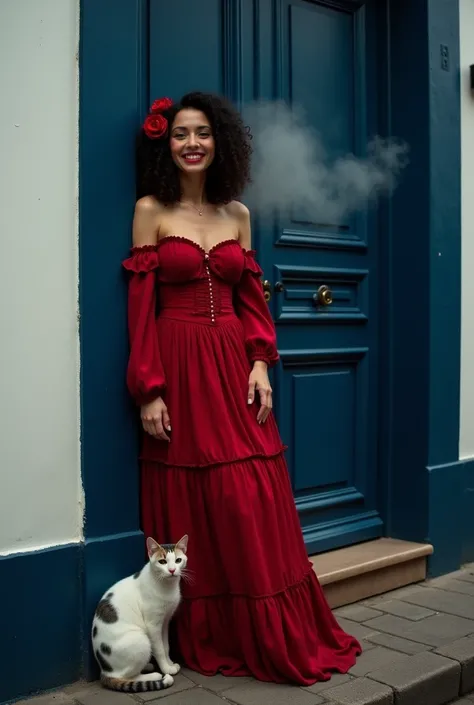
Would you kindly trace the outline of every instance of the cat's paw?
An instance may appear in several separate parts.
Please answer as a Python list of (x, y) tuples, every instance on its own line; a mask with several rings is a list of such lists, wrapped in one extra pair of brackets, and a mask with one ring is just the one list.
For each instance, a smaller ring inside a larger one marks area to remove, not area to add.
[(165, 664), (159, 664), (160, 670), (163, 675), (175, 675), (180, 671), (181, 667), (177, 664), (172, 662), (169, 662)]
[(174, 684), (174, 680), (172, 676), (168, 674), (165, 674), (162, 680), (162, 682), (165, 688), (168, 687), (172, 686)]

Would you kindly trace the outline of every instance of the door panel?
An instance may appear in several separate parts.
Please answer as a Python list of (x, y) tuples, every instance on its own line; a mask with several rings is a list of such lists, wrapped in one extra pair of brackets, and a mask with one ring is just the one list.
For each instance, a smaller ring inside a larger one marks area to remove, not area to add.
[[(254, 241), (265, 276), (274, 287), (269, 305), (276, 323), (281, 361), (273, 373), (276, 402), (276, 415), (284, 442), (288, 444), (288, 466), (308, 551), (320, 551), (379, 536), (384, 528), (377, 510), (377, 284), (380, 273), (377, 248), (376, 214), (362, 213), (331, 218), (309, 218), (295, 209), (290, 217), (265, 224), (254, 221)], [(377, 103), (375, 35), (382, 31), (375, 21), (376, 0), (247, 0), (183, 0), (179, 3), (150, 0), (149, 74), (150, 98), (167, 94), (176, 99), (186, 91), (198, 89), (221, 92), (241, 104), (254, 99), (282, 99), (305, 110), (310, 125), (319, 134), (330, 159), (352, 152), (362, 156), (369, 137), (377, 132)], [(318, 293), (323, 285), (329, 288), (333, 302), (327, 305)]]
[[(305, 1), (283, 5), (282, 14), (288, 18), (288, 28), (283, 18), (282, 35), (290, 37), (288, 42), (282, 41), (281, 53), (284, 59), (282, 80), (284, 92), (288, 93), (292, 103), (304, 107), (320, 134), (324, 145), (330, 154), (346, 153), (353, 148), (354, 76), (352, 65), (354, 40), (353, 33), (353, 20), (351, 14), (338, 12), (322, 6)], [(317, 86), (317, 90), (308, 90), (308, 81)], [(289, 81), (285, 90), (285, 81)], [(329, 113), (331, 120), (326, 119)]]
[[(309, 551), (320, 551), (379, 536), (384, 528), (377, 510), (377, 313), (376, 303), (378, 267), (375, 217), (363, 212), (353, 215), (341, 214), (328, 222), (328, 217), (311, 219), (294, 209), (290, 216), (258, 229), (257, 245), (267, 278), (275, 286), (270, 304), (277, 326), (281, 363), (274, 374), (278, 423), (289, 450), (287, 456), (296, 501)], [(260, 48), (260, 56), (273, 52), (275, 97), (304, 109), (306, 121), (319, 136), (330, 161), (350, 153), (362, 156), (369, 138), (376, 132), (376, 85), (368, 68), (376, 59), (374, 29), (375, 2), (366, 2), (361, 8), (353, 3), (304, 0), (275, 0), (274, 41)], [(332, 303), (325, 305), (317, 294), (323, 285), (332, 292)]]
[(159, 0), (150, 0), (149, 37), (149, 69), (150, 97), (169, 96), (176, 100), (185, 93), (196, 90), (215, 92), (224, 92), (224, 38), (222, 30), (224, 19), (224, 3), (220, 0), (200, 0), (196, 2), (189, 0), (178, 2)]

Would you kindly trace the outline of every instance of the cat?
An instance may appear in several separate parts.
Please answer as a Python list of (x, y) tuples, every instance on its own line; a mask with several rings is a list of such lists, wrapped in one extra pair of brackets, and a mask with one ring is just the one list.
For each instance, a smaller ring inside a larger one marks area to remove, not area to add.
[[(149, 560), (141, 571), (119, 581), (104, 594), (96, 609), (92, 626), (92, 641), (94, 653), (101, 670), (101, 682), (105, 688), (126, 692), (136, 692), (155, 691), (170, 687), (174, 681), (173, 676), (179, 672), (180, 666), (169, 659), (168, 626), (181, 600), (180, 579), (186, 575), (188, 535), (173, 545), (160, 545), (151, 537), (146, 542)], [(157, 672), (150, 663), (153, 656), (161, 672)]]

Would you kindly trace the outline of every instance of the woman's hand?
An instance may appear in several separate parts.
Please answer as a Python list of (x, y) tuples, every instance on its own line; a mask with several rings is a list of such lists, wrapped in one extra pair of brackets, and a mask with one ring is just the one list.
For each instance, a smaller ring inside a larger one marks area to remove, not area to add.
[(267, 364), (262, 361), (256, 361), (249, 377), (248, 404), (253, 404), (255, 397), (255, 389), (259, 393), (261, 405), (257, 417), (258, 424), (264, 423), (267, 419), (272, 409), (272, 389), (270, 385), (267, 369)]
[(169, 442), (170, 438), (165, 431), (171, 431), (170, 419), (167, 408), (162, 398), (158, 397), (157, 399), (141, 407), (141, 417), (143, 429), (152, 436), (157, 439)]

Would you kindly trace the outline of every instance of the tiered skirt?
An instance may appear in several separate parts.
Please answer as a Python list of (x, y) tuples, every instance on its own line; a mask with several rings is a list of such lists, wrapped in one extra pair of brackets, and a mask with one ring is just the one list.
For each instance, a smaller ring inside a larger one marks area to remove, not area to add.
[(204, 675), (251, 676), (264, 681), (305, 685), (329, 679), (332, 672), (345, 673), (353, 666), (361, 649), (358, 641), (340, 628), (330, 609), (307, 556), (279, 433), (272, 414), (263, 425), (257, 423), (258, 403), (247, 405), (249, 369), (241, 324), (234, 315), (213, 325), (160, 315), (157, 322), (160, 350), (167, 383), (166, 400), (172, 427), (170, 444), (144, 437), (141, 468), (142, 521), (144, 532), (162, 543), (175, 542), (185, 534), (189, 535), (188, 556), (189, 580), (182, 583), (183, 600), (175, 620), (174, 637), (181, 662)]

